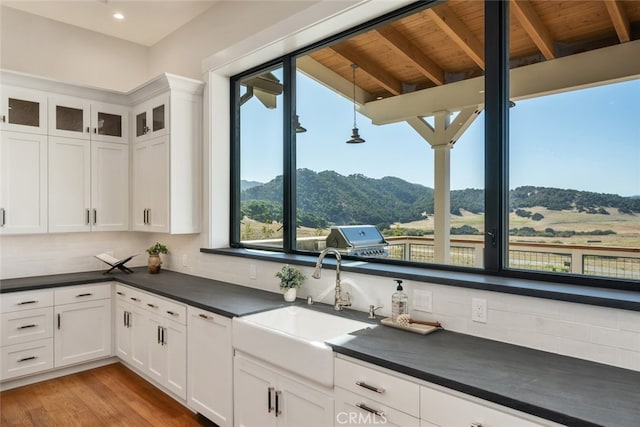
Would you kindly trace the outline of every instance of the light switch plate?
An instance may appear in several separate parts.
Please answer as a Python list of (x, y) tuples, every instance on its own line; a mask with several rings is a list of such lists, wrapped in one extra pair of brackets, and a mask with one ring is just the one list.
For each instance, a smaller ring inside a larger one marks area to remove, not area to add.
[(252, 280), (256, 280), (257, 276), (257, 272), (256, 265), (254, 264), (250, 264), (249, 267), (249, 278)]
[(472, 321), (482, 323), (487, 323), (487, 300), (480, 298), (472, 298)]
[(432, 311), (432, 291), (424, 290), (420, 290), (416, 289), (413, 293), (413, 309), (419, 311), (431, 313)]

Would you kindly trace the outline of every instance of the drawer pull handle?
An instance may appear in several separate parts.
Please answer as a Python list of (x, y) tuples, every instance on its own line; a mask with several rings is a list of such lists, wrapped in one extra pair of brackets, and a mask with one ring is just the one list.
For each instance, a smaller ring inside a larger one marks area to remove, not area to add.
[(385, 392), (385, 389), (376, 387), (369, 385), (364, 382), (360, 381), (357, 381), (356, 384), (357, 385), (364, 388), (377, 393), (382, 394)]
[(209, 320), (210, 318), (210, 317), (204, 314), (199, 314), (199, 318), (200, 317), (204, 319)]
[(268, 413), (271, 413), (274, 409), (273, 405), (272, 404), (272, 394), (274, 391), (275, 390), (274, 387), (268, 387)]
[(121, 296), (125, 296), (125, 294), (123, 292), (117, 291), (116, 294)]
[(148, 306), (152, 308), (158, 308), (158, 306), (154, 304), (150, 303), (147, 303), (147, 307)]
[(37, 356), (32, 356), (28, 357), (17, 360), (18, 364), (20, 362), (23, 362), (37, 359)]
[(177, 317), (178, 315), (179, 317), (179, 314), (169, 310), (166, 311), (169, 315)]
[(25, 301), (17, 303), (17, 305), (21, 305), (32, 304), (39, 302), (36, 300), (32, 300), (28, 301)]
[(140, 302), (141, 300), (138, 298), (134, 297), (130, 297), (130, 299), (136, 302)]
[(30, 324), (28, 325), (20, 326), (16, 329), (20, 330), (30, 328), (36, 327), (38, 325), (34, 324)]
[(482, 424), (480, 423), (475, 423), (475, 422), (471, 424), (470, 427), (482, 427)]
[(378, 416), (383, 417), (384, 416), (384, 412), (371, 408), (365, 404), (363, 403), (357, 403), (356, 406), (368, 412)]
[(93, 294), (91, 293), (82, 293), (75, 296), (78, 297), (83, 297), (90, 296)]

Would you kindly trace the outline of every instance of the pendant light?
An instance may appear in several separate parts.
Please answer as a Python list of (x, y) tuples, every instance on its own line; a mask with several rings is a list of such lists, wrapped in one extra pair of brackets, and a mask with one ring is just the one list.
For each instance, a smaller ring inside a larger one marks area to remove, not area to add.
[(351, 138), (345, 142), (351, 144), (359, 143), (363, 143), (366, 141), (361, 137), (360, 137), (358, 128), (356, 122), (356, 88), (355, 75), (355, 71), (358, 66), (356, 63), (351, 64), (352, 70), (353, 92), (353, 115), (354, 123)]
[(297, 115), (295, 115), (293, 125), (294, 125), (295, 133), (302, 133), (307, 132), (307, 129), (302, 126), (299, 121), (299, 116)]

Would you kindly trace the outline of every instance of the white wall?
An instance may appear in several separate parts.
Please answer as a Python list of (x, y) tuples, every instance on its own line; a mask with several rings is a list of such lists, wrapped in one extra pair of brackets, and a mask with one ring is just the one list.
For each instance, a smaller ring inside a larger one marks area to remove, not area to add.
[(122, 40), (6, 7), (0, 7), (0, 67), (11, 70), (48, 77), (64, 81), (126, 92), (150, 78), (148, 72), (149, 54), (147, 47)]
[[(248, 259), (199, 253), (199, 249), (211, 245), (222, 246), (227, 242), (228, 200), (228, 90), (226, 76), (295, 48), (310, 41), (367, 19), (362, 10), (373, 6), (390, 9), (401, 6), (398, 2), (365, 2), (361, 8), (352, 8), (356, 2), (340, 2), (279, 2), (269, 7), (270, 2), (223, 2), (145, 52), (144, 48), (73, 27), (3, 8), (1, 36), (2, 66), (10, 69), (119, 90), (127, 91), (145, 79), (166, 71), (203, 79), (201, 61), (212, 68), (219, 67), (212, 75), (211, 109), (205, 105), (205, 117), (216, 116), (216, 120), (205, 123), (205, 154), (205, 198), (205, 206), (211, 198), (212, 208), (205, 207), (205, 218), (215, 218), (210, 237), (208, 224), (200, 235), (177, 235), (134, 233), (83, 233), (30, 236), (2, 236), (0, 276), (5, 278), (101, 269), (101, 263), (93, 258), (94, 254), (111, 250), (118, 257), (141, 252), (157, 240), (169, 246), (170, 254), (164, 257), (164, 268), (252, 287), (279, 292), (277, 279), (273, 276), (282, 264)], [(640, 370), (640, 312), (635, 312), (418, 282), (405, 281), (406, 289), (410, 296), (415, 288), (433, 291), (433, 313), (411, 312), (415, 318), (440, 320), (447, 329), (632, 369)], [(390, 279), (359, 274), (343, 273), (343, 284), (352, 293), (355, 309), (366, 310), (370, 304), (385, 306), (380, 313), (388, 315), (394, 285)], [(331, 304), (334, 272), (327, 269), (320, 280), (308, 279), (301, 290), (300, 296), (312, 295), (315, 299)], [(472, 297), (486, 298), (488, 302), (488, 323), (482, 324), (470, 321)], [(328, 27), (315, 26), (310, 33), (302, 33), (311, 23), (338, 14), (341, 9), (346, 9)], [(251, 264), (257, 268), (258, 278), (252, 281), (248, 275)], [(142, 253), (131, 265), (144, 265), (147, 257)], [(87, 55), (84, 49), (90, 50), (91, 64), (85, 64)], [(311, 268), (303, 268), (307, 276), (311, 277)], [(295, 36), (279, 38), (287, 34)]]

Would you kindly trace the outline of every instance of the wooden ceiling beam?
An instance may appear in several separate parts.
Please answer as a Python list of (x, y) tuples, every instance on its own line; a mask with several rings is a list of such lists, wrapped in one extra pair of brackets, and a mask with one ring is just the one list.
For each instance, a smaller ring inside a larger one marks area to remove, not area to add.
[(529, 0), (511, 0), (512, 9), (516, 17), (526, 32), (547, 60), (555, 59), (554, 45), (554, 41), (546, 26), (542, 21)]
[(376, 81), (378, 83), (386, 90), (395, 96), (402, 94), (402, 83), (397, 79), (373, 62), (367, 57), (341, 45), (336, 45), (329, 48), (351, 64), (357, 64), (360, 70)]
[(444, 71), (415, 45), (398, 31), (389, 25), (373, 30), (388, 47), (398, 54), (403, 56), (407, 60), (427, 78), (437, 85), (441, 85), (445, 83)]
[(630, 24), (622, 3), (618, 0), (607, 0), (604, 2), (619, 39), (622, 44), (630, 41)]
[(446, 4), (441, 4), (435, 7), (427, 9), (423, 13), (428, 17), (458, 45), (481, 69), (485, 70), (484, 55), (484, 46)]

